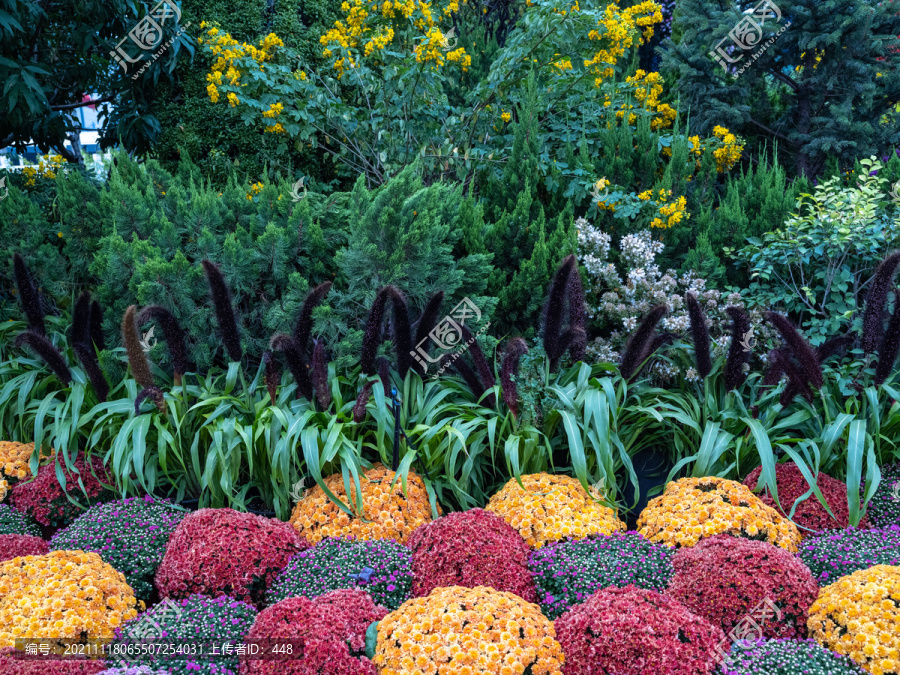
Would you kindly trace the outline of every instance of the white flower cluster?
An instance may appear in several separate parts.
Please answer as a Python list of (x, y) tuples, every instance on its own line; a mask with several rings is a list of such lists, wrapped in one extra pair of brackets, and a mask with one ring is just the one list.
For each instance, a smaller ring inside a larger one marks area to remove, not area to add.
[[(652, 307), (665, 304), (669, 312), (660, 323), (659, 330), (672, 332), (689, 338), (690, 323), (685, 297), (688, 292), (696, 296), (706, 316), (712, 340), (713, 359), (726, 352), (730, 343), (729, 329), (731, 322), (724, 310), (729, 306), (744, 306), (738, 293), (724, 295), (719, 291), (707, 288), (706, 281), (691, 271), (679, 275), (674, 269), (661, 270), (656, 260), (665, 247), (661, 241), (654, 240), (650, 231), (627, 235), (620, 239), (620, 251), (624, 268), (621, 275), (609, 260), (612, 238), (583, 219), (575, 221), (578, 231), (579, 257), (588, 277), (587, 295), (591, 317), (599, 320), (613, 331), (608, 338), (598, 338), (588, 345), (588, 354), (598, 361), (616, 362), (629, 335)], [(683, 373), (666, 362), (656, 361), (650, 370), (654, 378), (661, 382), (670, 381), (678, 376), (693, 380), (698, 377), (693, 368)]]

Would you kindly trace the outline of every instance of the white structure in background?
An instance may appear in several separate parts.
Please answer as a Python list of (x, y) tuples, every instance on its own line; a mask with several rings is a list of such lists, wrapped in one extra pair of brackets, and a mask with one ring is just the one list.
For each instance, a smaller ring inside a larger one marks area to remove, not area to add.
[[(83, 106), (72, 111), (71, 115), (80, 129), (79, 138), (82, 152), (99, 162), (108, 156), (109, 152), (101, 152), (98, 141), (99, 137), (100, 125), (96, 106)], [(42, 154), (36, 146), (29, 145), (23, 154), (18, 154), (14, 148), (10, 147), (0, 149), (0, 169), (9, 169), (16, 170), (27, 164), (37, 163), (37, 157)], [(66, 142), (65, 147), (72, 152), (72, 142)], [(93, 96), (85, 94), (83, 100), (90, 100)]]

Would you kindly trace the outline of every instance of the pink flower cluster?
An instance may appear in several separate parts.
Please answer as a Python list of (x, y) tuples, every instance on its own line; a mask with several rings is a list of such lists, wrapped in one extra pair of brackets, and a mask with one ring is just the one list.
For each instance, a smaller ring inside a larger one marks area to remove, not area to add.
[(185, 517), (178, 525), (169, 539), (164, 557), (154, 578), (161, 597), (185, 598), (193, 594), (202, 594), (214, 597), (225, 595), (262, 607), (267, 589), (295, 553), (308, 547), (308, 543), (301, 539), (290, 524), (248, 513), (225, 509), (202, 509)]
[(33, 555), (43, 555), (49, 552), (49, 546), (48, 542), (39, 537), (28, 535), (6, 534), (0, 536), (0, 561), (10, 560), (17, 557)]
[[(823, 530), (843, 529), (849, 527), (849, 512), (847, 498), (847, 488), (842, 482), (820, 472), (816, 478), (816, 482), (835, 518), (831, 517), (813, 493), (798, 505), (794, 513), (793, 519), (800, 527), (801, 533), (804, 537)], [(779, 501), (782, 508), (777, 510), (784, 515), (788, 515), (795, 501), (809, 491), (809, 486), (798, 467), (792, 462), (776, 465), (775, 472)], [(755, 491), (762, 468), (757, 466), (742, 483)], [(757, 494), (763, 502), (773, 508), (778, 508), (769, 491), (766, 489)], [(867, 518), (860, 520), (860, 529), (868, 528)]]
[(528, 564), (531, 549), (521, 535), (501, 517), (481, 509), (473, 509), (468, 511), (451, 513), (417, 528), (406, 543), (412, 550), (412, 558), (414, 579), (413, 592), (415, 596), (426, 596), (437, 587), (461, 586), (465, 587), (490, 586), (496, 590), (512, 592), (529, 602), (536, 602), (537, 592)]
[[(10, 502), (16, 509), (31, 516), (39, 523), (45, 526), (64, 527), (70, 523), (83, 512), (67, 498), (57, 478), (55, 464), (52, 462), (40, 467), (34, 481), (19, 483), (12, 488)], [(66, 467), (63, 458), (57, 457), (66, 479), (66, 492), (80, 503), (89, 506), (114, 497), (113, 492), (103, 486), (100, 481), (110, 485), (114, 482), (99, 457), (92, 457), (89, 465), (83, 457), (78, 457), (73, 464), (78, 473), (72, 472)], [(79, 478), (84, 486), (84, 493), (79, 484)]]
[(727, 633), (747, 616), (768, 599), (779, 609), (780, 619), (770, 609), (767, 620), (757, 620), (766, 638), (806, 638), (808, 610), (818, 596), (818, 586), (810, 570), (794, 555), (770, 543), (721, 535), (700, 541), (695, 547), (680, 549), (673, 558), (674, 574), (666, 592), (693, 612), (703, 617)]
[(715, 647), (725, 637), (722, 631), (664, 594), (630, 585), (623, 588), (611, 587), (598, 591), (581, 604), (575, 605), (555, 621), (556, 636), (565, 654), (564, 672), (568, 675), (595, 675), (602, 672), (611, 675), (706, 675), (716, 671)]
[(68, 657), (64, 659), (52, 656), (26, 656), (11, 646), (0, 650), (0, 672), (4, 675), (96, 675), (107, 668), (102, 661)]
[(377, 668), (365, 655), (365, 633), (370, 624), (383, 618), (388, 614), (385, 608), (375, 604), (366, 592), (355, 589), (340, 589), (324, 594), (312, 600), (302, 597), (294, 597), (283, 600), (261, 612), (247, 636), (246, 641), (280, 638), (290, 644), (292, 654), (283, 654), (283, 660), (241, 660), (240, 675), (377, 675)]

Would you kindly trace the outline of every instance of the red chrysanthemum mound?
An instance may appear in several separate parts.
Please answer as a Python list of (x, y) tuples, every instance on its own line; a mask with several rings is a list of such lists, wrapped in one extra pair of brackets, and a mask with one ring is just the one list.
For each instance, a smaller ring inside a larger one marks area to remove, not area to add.
[(246, 637), (247, 642), (280, 639), (291, 646), (291, 654), (280, 654), (267, 660), (255, 660), (242, 659), (240, 666), (241, 675), (377, 675), (377, 668), (365, 655), (365, 635), (369, 625), (384, 618), (388, 610), (376, 604), (367, 593), (356, 589), (339, 589), (311, 599), (294, 597), (283, 600), (262, 611)]
[(308, 547), (289, 524), (248, 513), (226, 509), (202, 509), (185, 517), (179, 524), (169, 539), (164, 556), (156, 575), (156, 585), (162, 597), (185, 598), (193, 594), (201, 594), (216, 597), (225, 595), (263, 607), (267, 588), (286, 565), (293, 554)]
[(102, 661), (92, 660), (84, 658), (61, 658), (57, 656), (25, 656), (23, 652), (17, 650), (13, 647), (8, 647), (0, 650), (0, 674), (5, 675), (94, 675), (103, 671), (107, 668)]
[(520, 533), (498, 516), (481, 509), (473, 509), (465, 512), (455, 512), (419, 527), (411, 535), (407, 545), (412, 549), (413, 593), (417, 596), (425, 596), (438, 587), (461, 586), (465, 587), (488, 586), (498, 591), (511, 592), (530, 602), (536, 602), (536, 588), (527, 564), (531, 550)]
[(49, 546), (48, 542), (39, 537), (29, 535), (8, 534), (4, 535), (0, 535), (0, 561), (10, 560), (16, 557), (34, 555), (43, 555), (49, 553)]
[[(114, 493), (102, 485), (101, 480), (109, 486), (114, 482), (99, 457), (92, 457), (89, 465), (82, 457), (77, 458), (73, 464), (78, 473), (68, 470), (61, 457), (57, 457), (66, 479), (66, 488), (65, 493), (57, 480), (55, 463), (52, 462), (39, 467), (37, 475), (33, 481), (19, 483), (11, 490), (10, 503), (18, 510), (31, 516), (39, 523), (45, 526), (63, 527), (69, 524), (84, 511), (69, 500), (66, 492), (82, 505), (89, 506), (114, 498)], [(84, 492), (80, 487), (79, 480), (84, 484)]]
[(721, 535), (699, 542), (695, 547), (680, 549), (673, 558), (674, 574), (666, 592), (693, 612), (703, 617), (728, 633), (750, 615), (760, 627), (763, 634), (757, 637), (776, 638), (806, 638), (808, 611), (818, 594), (818, 586), (810, 570), (794, 555), (769, 543)]
[[(799, 530), (802, 536), (807, 536), (823, 530), (843, 529), (849, 527), (849, 514), (846, 485), (839, 481), (823, 473), (819, 473), (816, 478), (817, 485), (835, 517), (831, 517), (813, 493), (798, 505), (794, 513), (793, 521), (800, 526)], [(765, 489), (756, 495), (767, 505), (776, 509), (785, 516), (789, 514), (794, 502), (809, 491), (809, 486), (798, 467), (793, 462), (776, 465), (775, 470), (778, 495), (782, 508), (778, 509), (769, 491)], [(751, 490), (755, 490), (762, 468), (757, 466), (743, 481)], [(860, 520), (860, 528), (865, 529), (869, 527), (866, 517)]]
[(565, 675), (595, 675), (599, 673), (610, 675), (703, 675), (715, 672), (717, 665), (715, 648), (725, 637), (722, 631), (666, 595), (630, 585), (622, 588), (611, 587), (598, 591), (581, 604), (575, 605), (555, 621), (555, 629), (566, 659), (563, 668)]

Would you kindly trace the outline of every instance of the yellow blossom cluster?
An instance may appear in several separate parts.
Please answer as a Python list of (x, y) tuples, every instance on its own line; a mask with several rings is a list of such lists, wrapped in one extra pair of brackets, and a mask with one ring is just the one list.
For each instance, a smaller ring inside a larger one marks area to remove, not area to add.
[(83, 639), (112, 638), (116, 628), (137, 615), (137, 605), (133, 591), (126, 582), (124, 575), (103, 561), (97, 553), (62, 550), (39, 556), (22, 556), (0, 563), (0, 647), (13, 646), (16, 638), (35, 637), (58, 639)]
[(857, 571), (821, 589), (817, 599), (810, 607), (807, 625), (810, 635), (827, 648), (850, 658), (873, 675), (895, 675), (900, 672), (900, 566), (877, 565), (867, 569)]
[(509, 675), (527, 673), (534, 675), (561, 675), (564, 656), (552, 622), (542, 614), (539, 607), (509, 592), (499, 592), (489, 587), (466, 588), (454, 586), (437, 588), (427, 597), (409, 600), (379, 623), (376, 651), (373, 660), (381, 675)]
[(720, 174), (729, 170), (740, 160), (744, 144), (740, 139), (733, 134), (726, 128), (719, 126), (714, 126), (714, 136), (723, 143), (723, 147), (715, 150), (713, 154), (716, 160), (717, 170)]
[[(674, 201), (660, 207), (659, 212), (662, 218), (658, 217), (654, 218), (650, 224), (651, 227), (664, 229), (672, 227), (686, 218), (691, 217), (686, 211), (686, 197), (680, 196)], [(667, 191), (661, 190), (660, 194)]]
[(250, 185), (250, 192), (246, 194), (247, 201), (252, 201), (254, 197), (262, 192), (264, 188), (264, 186), (261, 182), (257, 182)]
[(577, 479), (569, 476), (540, 473), (521, 476), (524, 491), (513, 478), (490, 499), (486, 509), (501, 517), (521, 534), (531, 547), (539, 548), (549, 542), (567, 538), (580, 539), (596, 534), (610, 534), (627, 529), (625, 523), (619, 520), (614, 510), (599, 503), (583, 488)]
[(11, 441), (0, 441), (0, 466), (4, 475), (17, 481), (22, 480), (31, 475), (29, 464), (34, 448), (34, 442), (25, 444)]
[[(249, 57), (256, 61), (257, 67), (262, 70), (263, 64), (274, 57), (276, 48), (284, 46), (283, 42), (275, 33), (269, 33), (259, 43), (258, 47), (247, 43), (240, 43), (229, 34), (221, 31), (216, 27), (209, 27), (204, 37), (198, 38), (198, 43), (207, 44), (210, 52), (216, 59), (213, 64), (211, 72), (207, 74), (207, 93), (213, 103), (219, 100), (219, 88), (226, 79), (230, 86), (239, 86), (242, 73), (235, 62), (245, 57)], [(237, 96), (232, 92), (227, 98), (232, 108), (239, 103)], [(201, 28), (207, 28), (207, 22), (201, 22)]]
[(749, 488), (738, 482), (716, 477), (686, 478), (668, 483), (663, 494), (651, 500), (638, 519), (638, 532), (650, 541), (676, 547), (692, 547), (702, 539), (724, 533), (739, 537), (766, 541), (796, 554), (801, 537), (796, 526), (760, 500)]
[(64, 158), (58, 154), (52, 156), (48, 154), (39, 157), (37, 167), (31, 166), (27, 166), (22, 169), (22, 173), (26, 178), (26, 186), (35, 186), (37, 176), (53, 179), (55, 178), (65, 162)]
[(656, 2), (648, 0), (622, 10), (613, 2), (606, 6), (603, 16), (598, 20), (597, 25), (603, 28), (602, 32), (596, 29), (589, 32), (589, 39), (608, 43), (605, 48), (596, 52), (592, 58), (583, 60), (585, 68), (592, 68), (595, 76), (595, 85), (599, 87), (603, 81), (613, 76), (615, 63), (636, 43), (641, 45), (653, 35), (652, 25), (663, 20), (661, 8)]
[[(653, 189), (649, 189), (637, 195), (639, 200), (644, 201), (649, 201), (653, 199)], [(666, 199), (671, 195), (671, 191), (661, 188), (658, 192), (658, 198), (661, 202)]]
[(438, 27), (431, 27), (428, 32), (424, 41), (417, 45), (414, 51), (418, 62), (432, 64), (432, 68), (438, 68), (448, 62), (458, 63), (465, 72), (471, 64), (471, 57), (466, 53), (464, 48), (459, 48), (449, 51), (449, 40)]
[[(312, 543), (316, 543), (327, 537), (352, 535), (361, 540), (388, 538), (404, 543), (413, 530), (432, 519), (432, 513), (424, 483), (420, 477), (410, 471), (406, 479), (407, 496), (404, 496), (401, 480), (397, 480), (392, 489), (390, 487), (395, 473), (382, 465), (377, 465), (360, 477), (361, 497), (363, 512), (351, 517), (330, 500), (320, 486), (316, 485), (295, 505), (290, 521), (300, 535)], [(357, 500), (355, 487), (351, 481), (351, 493), (348, 500), (342, 474), (334, 474), (323, 481), (329, 490), (352, 508)]]
[[(671, 127), (677, 115), (676, 111), (668, 104), (659, 102), (659, 97), (663, 92), (662, 76), (657, 72), (648, 73), (639, 69), (634, 75), (626, 78), (626, 83), (632, 87), (634, 96), (646, 110), (655, 114), (650, 127), (655, 130)], [(629, 118), (629, 124), (635, 123), (635, 115), (631, 114)], [(621, 111), (616, 115), (621, 119), (623, 115)]]

